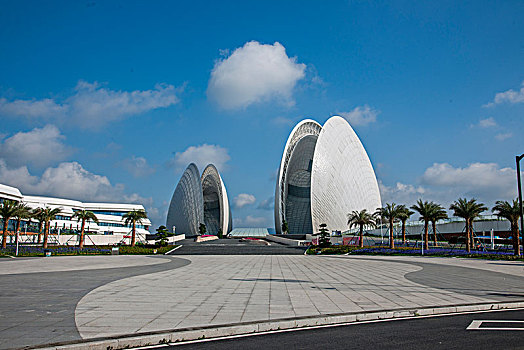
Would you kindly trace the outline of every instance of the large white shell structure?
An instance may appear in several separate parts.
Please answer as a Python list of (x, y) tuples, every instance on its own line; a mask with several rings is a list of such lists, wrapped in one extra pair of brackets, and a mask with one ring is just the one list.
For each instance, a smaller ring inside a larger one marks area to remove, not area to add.
[(304, 234), (318, 232), (320, 224), (325, 223), (330, 230), (347, 230), (347, 214), (354, 210), (366, 209), (372, 213), (382, 205), (377, 181), (372, 165), (360, 140), (347, 121), (341, 117), (335, 116), (326, 121), (324, 127), (312, 120), (304, 120), (298, 123), (292, 131), (286, 143), (277, 179), (275, 198), (275, 229), (278, 234), (282, 234), (282, 224), (285, 220), (288, 225), (288, 232), (292, 234)]
[(224, 235), (230, 232), (232, 228), (232, 220), (229, 203), (225, 186), (219, 173), (215, 166), (211, 164), (206, 167), (200, 177), (197, 165), (191, 163), (186, 169), (176, 187), (170, 203), (167, 217), (166, 226), (170, 231), (174, 226), (176, 234), (186, 234), (186, 236), (194, 236), (198, 234), (199, 225), (202, 223), (206, 225), (207, 234), (216, 234), (221, 230)]

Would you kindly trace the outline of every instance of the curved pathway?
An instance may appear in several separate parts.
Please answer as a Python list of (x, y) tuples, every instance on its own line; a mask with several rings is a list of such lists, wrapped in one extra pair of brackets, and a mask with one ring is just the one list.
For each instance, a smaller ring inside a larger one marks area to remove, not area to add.
[(189, 264), (188, 260), (170, 257), (118, 256), (89, 256), (85, 257), (61, 257), (2, 260), (0, 266), (0, 348), (15, 348), (63, 341), (80, 339), (74, 319), (76, 305), (82, 297), (94, 289), (110, 282), (131, 276), (144, 275), (177, 268)]

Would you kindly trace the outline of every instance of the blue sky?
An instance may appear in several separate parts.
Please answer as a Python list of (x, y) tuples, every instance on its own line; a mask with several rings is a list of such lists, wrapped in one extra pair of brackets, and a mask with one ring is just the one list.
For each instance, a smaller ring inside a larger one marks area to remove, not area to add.
[(409, 204), (418, 198), (437, 200), (446, 206), (459, 196), (475, 197), (491, 205), (496, 199), (510, 199), (515, 194), (515, 155), (524, 152), (522, 137), (524, 126), (524, 3), (520, 1), (361, 2), (299, 2), (265, 1), (257, 2), (79, 1), (49, 2), (1, 1), (0, 8), (0, 182), (21, 188), (21, 192), (96, 201), (138, 201), (147, 207), (155, 226), (164, 223), (167, 206), (180, 175), (191, 158), (203, 164), (211, 161), (218, 166), (228, 190), (236, 226), (272, 226), (275, 176), (286, 140), (295, 122), (309, 117), (322, 123), (332, 115), (342, 115), (351, 123), (367, 149), (379, 180), (383, 200)]

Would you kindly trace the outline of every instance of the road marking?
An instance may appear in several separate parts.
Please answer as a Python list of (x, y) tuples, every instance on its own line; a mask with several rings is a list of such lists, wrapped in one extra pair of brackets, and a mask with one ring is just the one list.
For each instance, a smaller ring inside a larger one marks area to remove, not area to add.
[[(192, 344), (211, 342), (215, 341), (265, 335), (300, 331), (317, 329), (335, 327), (357, 325), (384, 322), (388, 322), (415, 319), (419, 319), (450, 316), (449, 317), (468, 314), (510, 311), (522, 310), (522, 308), (510, 308), (506, 309), (483, 310), (473, 311), (469, 311), (452, 313), (431, 315), (402, 317), (390, 319), (383, 319), (363, 321), (359, 321), (315, 326), (307, 326), (299, 328), (295, 328), (275, 330), (260, 332), (217, 337), (175, 342), (169, 342), (165, 344), (161, 344), (141, 347), (130, 348), (130, 350), (138, 350), (151, 349), (174, 346)], [(480, 322), (491, 322), (494, 320), (485, 320)], [(487, 328), (483, 328), (482, 330), (490, 330)], [(517, 330), (524, 330), (524, 328), (520, 328)], [(507, 322), (513, 322), (515, 321), (505, 321)], [(524, 321), (516, 321), (519, 322), (524, 322)], [(498, 321), (501, 322), (506, 322), (504, 321)]]
[(172, 249), (165, 253), (164, 254), (164, 255), (168, 255), (172, 252), (182, 247), (182, 245), (180, 245)]
[[(471, 330), (492, 331), (524, 331), (524, 321), (520, 320), (473, 320), (470, 325), (465, 330)], [(497, 323), (514, 324), (518, 327), (481, 327), (483, 323)]]

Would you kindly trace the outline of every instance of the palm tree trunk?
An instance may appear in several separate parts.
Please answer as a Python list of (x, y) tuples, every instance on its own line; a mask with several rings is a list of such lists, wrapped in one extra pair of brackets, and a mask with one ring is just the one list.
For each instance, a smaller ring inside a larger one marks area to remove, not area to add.
[(362, 248), (363, 248), (363, 226), (364, 225), (360, 224), (360, 238), (359, 247)]
[(513, 239), (514, 255), (519, 256), (520, 254), (520, 250), (519, 233), (518, 222), (515, 226), (512, 222), (511, 229)]
[(37, 244), (40, 244), (41, 242), (41, 238), (43, 226), (43, 222), (41, 221), (39, 221), (39, 228), (38, 233)]
[(434, 221), (432, 221), (432, 227), (434, 235), (434, 245), (436, 248), (437, 244), (437, 237), (436, 226), (436, 222)]
[(132, 230), (132, 237), (131, 246), (135, 246), (135, 235), (136, 225), (135, 221), (133, 221)]
[(426, 219), (425, 221), (424, 230), (425, 230), (424, 239), (425, 251), (429, 250), (429, 223)]
[(22, 219), (18, 218), (16, 223), (15, 236), (15, 247), (18, 243), (19, 238), (19, 234), (20, 228), (21, 220)]
[(475, 245), (473, 230), (473, 221), (470, 221), (470, 231), (469, 229), (470, 239), (471, 249), (473, 250), (477, 249), (475, 247)]
[(469, 254), (471, 252), (470, 235), (469, 229), (470, 231), (469, 221), (470, 220), (466, 219), (466, 249)]
[(50, 222), (47, 221), (45, 222), (44, 231), (43, 248), (46, 249), (48, 245), (48, 238)]
[(6, 220), (4, 217), (3, 237), (2, 244), (2, 248), (4, 249), (6, 248), (7, 240), (7, 234), (9, 219)]
[(390, 249), (394, 249), (395, 247), (394, 243), (393, 230), (393, 220), (391, 219), (389, 220), (390, 228)]
[(405, 231), (406, 233), (405, 229), (405, 225), (406, 221), (404, 219), (402, 222), (402, 234), (403, 244), (406, 244), (406, 240)]
[(85, 223), (85, 219), (82, 219), (81, 231), (79, 245), (79, 249), (83, 249), (84, 245), (84, 237)]

